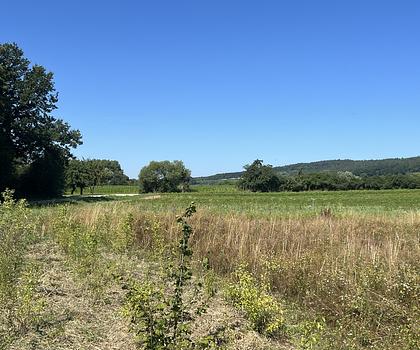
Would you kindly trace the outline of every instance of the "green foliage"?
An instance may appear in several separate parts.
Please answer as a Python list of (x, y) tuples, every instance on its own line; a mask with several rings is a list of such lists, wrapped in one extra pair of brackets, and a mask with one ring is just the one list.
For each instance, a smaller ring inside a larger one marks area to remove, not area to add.
[(297, 334), (297, 339), (296, 344), (299, 350), (303, 350), (322, 349), (322, 345), (321, 345), (323, 334), (325, 327), (325, 319), (320, 319), (322, 320), (304, 321), (298, 324), (293, 331)]
[(420, 174), (389, 175), (362, 177), (356, 176), (349, 172), (325, 173), (302, 174), (291, 176), (285, 176), (281, 177), (281, 185), (278, 191), (289, 191), (298, 192), (303, 191), (326, 190), (331, 191), (369, 189), (375, 190), (386, 189), (404, 189), (402, 188), (413, 189), (420, 188)]
[(186, 210), (184, 214), (176, 219), (181, 226), (182, 236), (179, 242), (175, 264), (170, 270), (171, 288), (164, 282), (159, 285), (148, 282), (131, 281), (126, 298), (124, 313), (130, 320), (131, 330), (137, 337), (139, 348), (151, 350), (168, 349), (184, 349), (207, 348), (201, 343), (195, 344), (191, 338), (190, 325), (195, 315), (203, 312), (203, 307), (198, 307), (194, 314), (190, 311), (194, 301), (187, 302), (186, 295), (186, 288), (191, 287), (189, 283), (192, 276), (192, 271), (190, 263), (192, 252), (189, 242), (192, 232), (192, 228), (187, 221), (196, 211), (193, 202)]
[(69, 213), (69, 206), (66, 205), (61, 207), (59, 213), (54, 217), (53, 226), (53, 232), (57, 241), (63, 250), (68, 256), (78, 274), (83, 277), (87, 277), (93, 273), (98, 268), (99, 249), (99, 244), (97, 235), (94, 229), (85, 227), (77, 222)]
[(165, 161), (159, 162), (153, 161), (141, 169), (139, 176), (139, 183), (142, 192), (170, 192), (187, 191), (189, 188), (189, 184), (191, 173), (184, 165), (182, 161)]
[(263, 161), (256, 159), (251, 165), (247, 165), (244, 167), (246, 170), (241, 177), (238, 183), (238, 187), (244, 190), (249, 190), (253, 192), (267, 192), (278, 191), (280, 186), (280, 181), (278, 177), (274, 171), (271, 165), (263, 165)]
[(96, 159), (88, 159), (86, 161), (90, 170), (92, 177), (91, 186), (95, 187), (99, 185), (123, 185), (128, 183), (128, 177), (124, 174), (122, 169), (118, 161), (114, 160)]
[(35, 319), (40, 307), (35, 298), (33, 298), (35, 288), (37, 284), (37, 278), (36, 271), (33, 266), (29, 266), (25, 260), (25, 255), (28, 244), (35, 239), (35, 231), (36, 225), (24, 200), (16, 201), (13, 198), (13, 191), (7, 190), (2, 195), (2, 202), (0, 202), (0, 319), (0, 347), (3, 338), (16, 332), (23, 332), (32, 324)]
[(79, 187), (81, 196), (83, 194), (83, 190), (90, 185), (91, 181), (91, 175), (87, 163), (81, 160), (74, 159), (70, 161), (66, 169), (66, 187), (71, 187), (71, 194), (73, 194), (75, 190)]
[(73, 194), (78, 186), (81, 196), (85, 188), (90, 187), (91, 193), (94, 193), (97, 186), (106, 185), (122, 185), (128, 183), (128, 177), (124, 174), (118, 161), (95, 159), (79, 160), (75, 159), (70, 161), (66, 169), (66, 187), (71, 189), (71, 194)]
[(125, 214), (116, 231), (111, 242), (113, 249), (119, 252), (126, 252), (130, 250), (133, 246), (134, 240), (133, 228), (134, 218), (133, 214), (130, 212)]
[(276, 336), (283, 332), (285, 324), (283, 314), (283, 307), (274, 297), (269, 294), (269, 285), (265, 282), (257, 282), (255, 278), (247, 271), (244, 266), (240, 266), (234, 275), (234, 280), (228, 286), (226, 290), (226, 296), (236, 307), (243, 311), (252, 324), (254, 329), (260, 333), (270, 336)]
[(245, 190), (250, 190), (254, 192), (289, 191), (294, 192), (324, 190), (332, 191), (345, 190), (376, 189), (401, 189), (405, 188), (412, 189), (416, 189), (420, 188), (420, 174), (408, 174), (388, 175), (361, 177), (355, 175), (349, 171), (309, 173), (305, 174), (301, 172), (294, 175), (277, 174), (271, 166), (264, 166), (260, 160), (256, 160), (252, 164), (245, 167), (246, 171), (243, 174), (238, 183), (239, 188)]
[(40, 316), (45, 307), (45, 301), (37, 293), (37, 289), (39, 286), (40, 273), (37, 265), (33, 264), (25, 264), (21, 272), (17, 292), (17, 304), (14, 311), (15, 313), (15, 328), (19, 330), (21, 333), (27, 331), (31, 325), (38, 325), (41, 321)]
[[(283, 166), (273, 167), (274, 171), (279, 174), (290, 175), (330, 172), (336, 173), (339, 172), (350, 172), (358, 176), (367, 177), (371, 176), (396, 175), (420, 172), (420, 157), (412, 157), (410, 158), (402, 158), (371, 160), (329, 160), (306, 163), (300, 163)], [(241, 178), (244, 172), (233, 172), (231, 173), (223, 173), (205, 177), (199, 177), (192, 179), (196, 183), (204, 183), (208, 184), (213, 181)]]
[(176, 349), (173, 339), (173, 334), (171, 331), (173, 321), (169, 306), (164, 298), (164, 294), (162, 290), (158, 289), (150, 283), (146, 283), (132, 282), (126, 297), (126, 303), (124, 313), (130, 320), (131, 328), (135, 335), (140, 348), (145, 350)]
[(33, 161), (24, 171), (20, 178), (19, 192), (31, 198), (50, 198), (62, 195), (65, 187), (65, 168), (67, 161), (63, 156), (61, 152), (54, 149), (44, 151), (43, 156)]
[[(57, 94), (54, 87), (53, 74), (40, 65), (30, 65), (29, 60), (25, 58), (22, 50), (15, 44), (0, 44), (0, 159), (2, 166), (2, 173), (0, 177), (0, 191), (9, 186), (20, 188), (20, 174), (25, 173), (27, 177), (33, 174), (35, 181), (42, 168), (55, 163), (49, 160), (56, 155), (58, 160), (67, 159), (71, 156), (69, 151), (81, 143), (81, 136), (79, 131), (70, 129), (68, 124), (52, 115), (58, 101)], [(53, 186), (47, 190), (51, 193), (56, 190)], [(54, 170), (60, 170), (57, 166)]]

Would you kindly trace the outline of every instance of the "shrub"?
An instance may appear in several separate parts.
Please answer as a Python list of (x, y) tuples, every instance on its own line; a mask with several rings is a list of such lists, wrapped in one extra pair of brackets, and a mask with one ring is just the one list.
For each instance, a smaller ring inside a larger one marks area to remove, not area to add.
[(269, 289), (267, 283), (264, 282), (258, 283), (254, 277), (246, 270), (244, 266), (240, 266), (234, 274), (234, 280), (228, 286), (226, 292), (227, 297), (233, 304), (236, 307), (243, 311), (252, 324), (254, 329), (258, 332), (270, 336), (278, 335), (283, 330), (284, 326), (283, 310), (281, 304), (272, 296), (268, 294)]
[[(193, 230), (186, 220), (195, 212), (195, 207), (192, 203), (182, 216), (178, 217), (177, 221), (182, 227), (182, 236), (179, 242), (176, 262), (171, 274), (172, 290), (168, 292), (168, 286), (164, 283), (157, 285), (149, 281), (142, 283), (135, 281), (130, 282), (124, 310), (125, 315), (129, 318), (132, 332), (136, 335), (139, 347), (146, 350), (173, 349), (192, 349), (196, 347), (190, 336), (190, 324), (194, 316), (190, 311), (192, 304), (186, 304), (185, 295), (187, 284), (192, 275), (190, 261), (192, 254), (189, 244), (189, 240)], [(196, 313), (200, 312), (202, 308), (197, 308)]]

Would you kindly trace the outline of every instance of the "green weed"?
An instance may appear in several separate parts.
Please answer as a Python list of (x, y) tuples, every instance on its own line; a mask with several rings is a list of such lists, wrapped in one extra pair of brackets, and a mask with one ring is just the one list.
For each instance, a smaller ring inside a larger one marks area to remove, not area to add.
[(13, 334), (23, 332), (33, 325), (35, 319), (39, 309), (33, 299), (33, 293), (35, 288), (38, 283), (33, 269), (27, 266), (25, 255), (27, 250), (28, 244), (36, 239), (36, 223), (29, 210), (24, 200), (15, 201), (13, 198), (13, 191), (7, 189), (2, 195), (3, 200), (0, 204), (0, 345), (6, 342)]
[(266, 282), (257, 282), (255, 278), (246, 270), (244, 266), (240, 266), (234, 274), (234, 280), (227, 286), (226, 293), (227, 298), (238, 308), (243, 311), (252, 324), (254, 329), (260, 333), (270, 336), (275, 336), (280, 334), (284, 329), (285, 323), (283, 315), (283, 307), (274, 297), (269, 294), (269, 288)]
[[(192, 253), (189, 242), (192, 232), (192, 228), (187, 221), (196, 211), (194, 204), (191, 204), (182, 216), (177, 217), (177, 222), (181, 227), (182, 235), (177, 248), (177, 257), (170, 271), (170, 284), (160, 281), (156, 283), (149, 281), (143, 282), (131, 281), (128, 288), (124, 313), (130, 321), (131, 329), (136, 336), (139, 348), (149, 350), (160, 350), (202, 349), (207, 347), (202, 341), (195, 343), (191, 338), (191, 332), (190, 325), (195, 316), (205, 310), (201, 307), (197, 307), (195, 311), (190, 310), (195, 303), (191, 298), (188, 302), (186, 296), (187, 290), (196, 287), (189, 283), (192, 277), (191, 259)], [(209, 341), (207, 348), (211, 346)]]

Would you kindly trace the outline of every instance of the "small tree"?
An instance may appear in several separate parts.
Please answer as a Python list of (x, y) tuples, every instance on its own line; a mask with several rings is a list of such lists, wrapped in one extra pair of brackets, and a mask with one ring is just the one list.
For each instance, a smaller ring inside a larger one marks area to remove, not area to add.
[(82, 195), (85, 188), (91, 185), (92, 181), (92, 175), (90, 171), (88, 163), (85, 161), (75, 159), (70, 161), (66, 170), (66, 186), (71, 188), (71, 194), (75, 194), (74, 193), (78, 186), (80, 189), (80, 195)]
[(250, 165), (245, 165), (244, 168), (246, 170), (240, 179), (238, 185), (241, 189), (245, 190), (249, 190), (253, 192), (267, 192), (278, 191), (280, 187), (280, 180), (273, 169), (271, 165), (264, 165), (262, 160), (257, 159)]
[(175, 192), (188, 190), (191, 174), (190, 170), (185, 167), (182, 161), (160, 161), (162, 162), (153, 161), (141, 169), (139, 176), (139, 181), (142, 192)]

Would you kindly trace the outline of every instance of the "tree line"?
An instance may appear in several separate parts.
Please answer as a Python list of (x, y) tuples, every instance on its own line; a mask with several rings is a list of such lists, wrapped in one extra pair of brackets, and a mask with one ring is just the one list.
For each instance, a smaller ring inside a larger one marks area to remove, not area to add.
[[(283, 166), (272, 167), (276, 173), (286, 175), (296, 175), (300, 173), (308, 174), (323, 173), (336, 173), (348, 171), (357, 176), (366, 177), (388, 175), (401, 175), (420, 172), (420, 156), (408, 158), (396, 158), (373, 160), (329, 160), (306, 163), (300, 163)], [(239, 179), (245, 172), (238, 172), (222, 173), (204, 177), (198, 177), (193, 179), (193, 184), (211, 184), (217, 181), (229, 179)]]
[[(0, 192), (7, 188), (15, 188), (19, 197), (53, 197), (62, 195), (67, 187), (74, 193), (79, 187), (81, 195), (88, 186), (93, 193), (96, 186), (105, 184), (114, 185), (131, 183), (117, 161), (96, 159), (80, 160), (75, 159), (70, 151), (83, 143), (80, 130), (72, 129), (68, 123), (53, 115), (57, 108), (58, 96), (54, 86), (53, 73), (49, 72), (41, 65), (31, 64), (17, 44), (0, 44)], [(270, 165), (264, 165), (261, 160), (256, 160), (250, 165), (245, 166), (245, 171), (229, 174), (239, 178), (238, 187), (245, 190), (266, 192), (272, 191), (344, 190), (363, 189), (420, 188), (419, 174), (404, 174), (408, 171), (420, 171), (420, 157), (404, 159), (394, 159), (375, 161), (327, 161), (274, 168)], [(165, 192), (188, 191), (191, 180), (191, 171), (180, 161), (152, 161), (140, 171), (138, 183), (142, 192)], [(227, 173), (194, 180), (199, 182), (208, 179), (226, 178)], [(309, 173), (310, 169), (333, 169), (337, 171), (321, 171)], [(354, 172), (340, 170), (353, 168)], [(398, 175), (389, 175), (390, 171)]]
[(374, 190), (387, 189), (420, 189), (420, 173), (389, 175), (365, 176), (358, 176), (348, 171), (328, 172), (311, 173), (307, 174), (300, 172), (294, 175), (278, 174), (271, 165), (264, 165), (262, 160), (257, 159), (250, 165), (244, 167), (245, 170), (238, 182), (238, 187), (243, 190), (247, 190), (256, 192), (290, 191), (295, 192), (317, 190), (327, 190), (331, 191), (340, 190), (355, 190), (370, 189)]
[(66, 182), (66, 187), (70, 190), (73, 195), (77, 188), (79, 188), (81, 196), (85, 188), (89, 188), (92, 194), (94, 191), (96, 186), (103, 185), (125, 185), (129, 184), (130, 180), (124, 173), (118, 161), (112, 160), (92, 159), (82, 160), (73, 159), (69, 161), (65, 174)]

